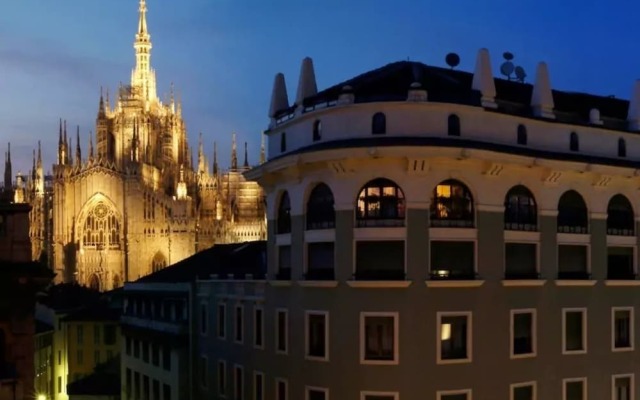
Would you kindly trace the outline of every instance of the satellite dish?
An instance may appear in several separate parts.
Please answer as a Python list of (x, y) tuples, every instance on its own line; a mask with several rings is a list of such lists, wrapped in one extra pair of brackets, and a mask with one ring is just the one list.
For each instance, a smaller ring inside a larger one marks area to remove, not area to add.
[(501, 73), (510, 79), (510, 75), (513, 73), (514, 69), (514, 65), (512, 62), (508, 61), (507, 61), (503, 63), (500, 68)]
[(445, 60), (446, 62), (451, 68), (452, 69), (458, 66), (460, 62), (460, 58), (458, 54), (454, 53), (448, 53), (446, 56)]
[(517, 79), (519, 81), (522, 83), (524, 83), (524, 81), (527, 75), (523, 67), (519, 66), (517, 66), (514, 71)]
[(503, 54), (503, 58), (508, 61), (509, 61), (513, 60), (514, 56), (512, 53), (508, 52), (504, 52)]

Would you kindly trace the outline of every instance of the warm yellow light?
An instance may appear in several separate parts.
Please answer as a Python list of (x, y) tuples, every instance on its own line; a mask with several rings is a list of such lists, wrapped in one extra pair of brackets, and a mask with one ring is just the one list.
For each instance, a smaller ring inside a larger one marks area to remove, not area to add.
[(451, 324), (447, 324), (442, 324), (441, 327), (441, 339), (442, 341), (446, 340), (450, 340), (451, 336)]
[(38, 394), (36, 398), (38, 400), (46, 400), (47, 398), (45, 394)]

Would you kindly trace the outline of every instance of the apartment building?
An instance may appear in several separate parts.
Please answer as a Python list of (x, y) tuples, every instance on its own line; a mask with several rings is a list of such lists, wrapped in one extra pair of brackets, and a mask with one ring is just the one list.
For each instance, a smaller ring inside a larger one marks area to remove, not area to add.
[(193, 315), (206, 347), (199, 350), (199, 398), (342, 400), (596, 399), (637, 400), (638, 286), (637, 264), (639, 195), (637, 169), (640, 150), (640, 82), (635, 83), (632, 100), (553, 90), (546, 63), (538, 64), (533, 84), (494, 78), (488, 50), (479, 50), (474, 73), (406, 61), (392, 63), (318, 92), (312, 60), (303, 60), (295, 103), (289, 104), (284, 75), (276, 75), (269, 116), (268, 161), (245, 175), (261, 184), (267, 194), (268, 231), (266, 280), (244, 278), (232, 283), (215, 275), (198, 284), (212, 294)]

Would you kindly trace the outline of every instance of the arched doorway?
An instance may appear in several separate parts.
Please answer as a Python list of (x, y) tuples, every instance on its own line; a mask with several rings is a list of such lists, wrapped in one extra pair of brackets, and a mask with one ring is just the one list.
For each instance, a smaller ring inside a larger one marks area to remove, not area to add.
[(89, 288), (93, 290), (100, 291), (100, 281), (99, 277), (95, 274), (92, 274), (89, 279)]

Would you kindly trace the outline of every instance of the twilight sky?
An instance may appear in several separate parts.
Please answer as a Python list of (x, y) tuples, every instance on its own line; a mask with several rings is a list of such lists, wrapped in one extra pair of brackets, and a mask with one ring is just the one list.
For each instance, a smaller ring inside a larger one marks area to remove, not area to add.
[[(634, 80), (640, 77), (640, 57), (635, 54), (640, 33), (637, 17), (640, 5), (636, 0), (531, 1), (483, 0), (322, 0), (147, 0), (149, 28), (153, 45), (151, 62), (157, 73), (159, 94), (167, 94), (172, 80), (183, 101), (183, 110), (192, 146), (197, 145), (198, 131), (204, 134), (206, 151), (211, 154), (213, 141), (217, 139), (221, 164), (228, 166), (231, 132), (237, 132), (239, 142), (248, 141), (251, 164), (257, 161), (261, 131), (268, 125), (267, 111), (274, 74), (284, 72), (291, 101), (295, 96), (301, 58), (313, 57), (319, 90), (371, 69), (406, 58), (444, 67), (445, 53), (455, 51), (462, 59), (459, 69), (472, 70), (478, 48), (489, 48), (496, 75), (505, 50), (515, 54), (515, 63), (524, 67), (532, 81), (537, 61), (548, 61), (553, 88), (629, 98)], [(101, 85), (114, 93), (119, 82), (128, 83), (134, 62), (133, 40), (137, 22), (137, 0), (16, 0), (3, 2), (0, 18), (0, 144), (2, 151), (11, 140), (14, 172), (31, 168), (31, 150), (41, 139), (48, 171), (56, 156), (58, 117), (66, 118), (71, 126), (80, 125), (83, 149), (87, 146), (89, 130), (93, 131)]]

